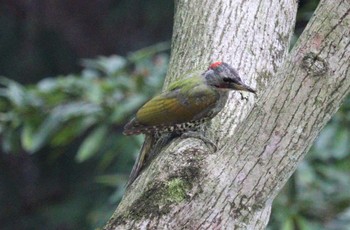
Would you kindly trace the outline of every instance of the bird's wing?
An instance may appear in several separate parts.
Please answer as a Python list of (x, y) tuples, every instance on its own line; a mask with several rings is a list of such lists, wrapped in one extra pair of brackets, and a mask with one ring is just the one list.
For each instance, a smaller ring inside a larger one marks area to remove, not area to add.
[[(141, 132), (149, 127), (151, 128), (161, 126), (168, 126), (200, 119), (205, 116), (207, 112), (213, 107), (219, 98), (219, 94), (212, 88), (204, 84), (199, 84), (190, 86), (177, 88), (175, 87), (170, 91), (165, 92), (153, 98), (140, 108), (133, 120), (126, 125), (125, 130), (126, 134), (128, 130)], [(132, 134), (138, 132), (133, 132)]]

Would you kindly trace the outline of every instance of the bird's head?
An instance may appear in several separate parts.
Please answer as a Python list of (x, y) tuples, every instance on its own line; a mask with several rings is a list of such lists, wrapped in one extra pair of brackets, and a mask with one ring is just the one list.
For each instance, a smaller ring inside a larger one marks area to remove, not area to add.
[(234, 90), (247, 91), (256, 94), (256, 90), (245, 84), (240, 77), (237, 71), (232, 67), (226, 63), (224, 62), (215, 62), (210, 65), (208, 69), (204, 74), (205, 77), (208, 84), (218, 88), (225, 89), (230, 89)]

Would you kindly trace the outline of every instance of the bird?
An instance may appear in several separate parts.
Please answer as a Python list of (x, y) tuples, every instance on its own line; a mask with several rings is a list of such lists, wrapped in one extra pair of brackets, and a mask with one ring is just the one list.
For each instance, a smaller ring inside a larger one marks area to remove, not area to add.
[[(128, 180), (127, 187), (129, 187), (138, 176), (147, 161), (155, 155), (155, 151), (159, 150), (159, 145), (163, 145), (168, 142), (160, 137), (165, 134), (168, 137), (175, 135), (182, 135), (195, 132), (199, 126), (215, 117), (224, 107), (228, 99), (229, 91), (233, 90), (240, 91), (245, 91), (256, 94), (256, 90), (245, 84), (242, 80), (237, 70), (225, 62), (217, 61), (209, 65), (207, 71), (194, 71), (186, 73), (183, 77), (169, 85), (169, 87), (159, 94), (148, 101), (137, 111), (135, 116), (125, 125), (123, 135), (132, 135), (145, 134), (146, 136), (144, 144), (141, 149)], [(198, 134), (198, 137), (205, 142), (211, 141)]]

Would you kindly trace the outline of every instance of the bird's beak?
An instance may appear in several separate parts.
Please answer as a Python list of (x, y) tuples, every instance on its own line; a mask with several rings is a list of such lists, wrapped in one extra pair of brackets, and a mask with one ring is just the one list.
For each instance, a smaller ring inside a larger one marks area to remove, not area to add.
[(239, 83), (241, 84), (234, 84), (234, 88), (237, 90), (244, 91), (246, 91), (256, 94), (256, 90), (247, 85), (242, 82)]

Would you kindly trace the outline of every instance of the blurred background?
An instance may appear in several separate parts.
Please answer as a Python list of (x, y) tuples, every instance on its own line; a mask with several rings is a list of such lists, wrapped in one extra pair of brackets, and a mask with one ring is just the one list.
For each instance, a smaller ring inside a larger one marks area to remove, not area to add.
[[(0, 229), (95, 229), (104, 225), (112, 214), (124, 192), (124, 186), (143, 139), (142, 136), (124, 137), (121, 133), (123, 126), (137, 108), (161, 88), (168, 65), (173, 18), (173, 2), (161, 0), (116, 0), (66, 1), (62, 0), (40, 1), (5, 0), (0, 2), (0, 111)], [(274, 203), (269, 229), (350, 229), (350, 98), (348, 97), (342, 107), (325, 128), (306, 157)], [(319, 2), (315, 0), (303, 0), (300, 4), (293, 42), (298, 38)]]

